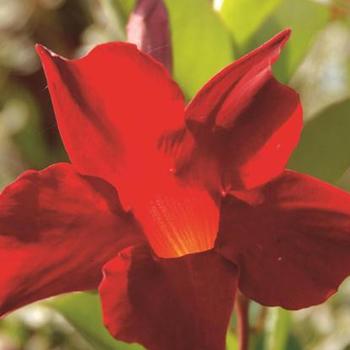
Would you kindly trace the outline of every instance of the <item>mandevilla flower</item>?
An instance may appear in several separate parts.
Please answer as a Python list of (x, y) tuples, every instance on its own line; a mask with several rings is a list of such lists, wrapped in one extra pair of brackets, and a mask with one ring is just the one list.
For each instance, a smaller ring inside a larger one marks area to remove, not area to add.
[(302, 112), (298, 96), (293, 90), (274, 79), (271, 69), (290, 33), (287, 29), (257, 49), (225, 68), (208, 82), (186, 107), (180, 89), (161, 65), (129, 43), (111, 43), (98, 46), (82, 59), (66, 60), (41, 46), (37, 47), (45, 72), (61, 135), (71, 162), (56, 164), (41, 171), (27, 171), (1, 193), (0, 232), (0, 298), (2, 315), (33, 301), (67, 292), (100, 289), (105, 325), (118, 340), (141, 343), (149, 350), (224, 350), (225, 336), (237, 288), (246, 296), (264, 305), (279, 305), (289, 309), (297, 309), (320, 303), (327, 299), (350, 272), (350, 195), (317, 179), (283, 169), (298, 140), (302, 126)]

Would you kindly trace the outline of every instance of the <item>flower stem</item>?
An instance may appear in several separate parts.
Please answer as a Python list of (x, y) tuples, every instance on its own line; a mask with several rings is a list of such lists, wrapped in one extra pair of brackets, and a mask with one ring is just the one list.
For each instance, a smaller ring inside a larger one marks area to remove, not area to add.
[(245, 297), (242, 293), (238, 291), (236, 297), (235, 306), (237, 318), (237, 329), (239, 350), (249, 350), (249, 319), (248, 315), (249, 307), (249, 299)]

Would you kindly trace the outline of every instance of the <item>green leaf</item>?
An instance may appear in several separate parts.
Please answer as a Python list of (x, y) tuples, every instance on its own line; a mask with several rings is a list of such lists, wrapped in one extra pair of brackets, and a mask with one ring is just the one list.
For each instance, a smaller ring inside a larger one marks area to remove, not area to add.
[(101, 308), (98, 295), (93, 293), (73, 293), (62, 296), (59, 296), (44, 303), (46, 305), (54, 309), (63, 315), (68, 322), (96, 349), (101, 350), (141, 350), (144, 348), (135, 344), (128, 344), (117, 341), (110, 335), (103, 325), (101, 314)]
[(209, 79), (223, 67), (233, 61), (233, 53), (231, 37), (229, 33), (214, 10), (208, 0), (165, 0), (170, 17), (174, 62), (174, 75), (175, 79), (181, 86), (188, 97), (192, 97), (199, 88)]
[(288, 338), (288, 340), (286, 350), (303, 350), (303, 347), (300, 342), (298, 338), (295, 336), (291, 334), (290, 334)]
[(289, 330), (291, 323), (291, 317), (290, 312), (281, 308), (270, 308), (267, 321), (267, 325), (265, 341), (265, 349), (272, 350), (277, 350), (286, 349), (288, 341), (289, 334)]
[[(175, 79), (180, 85), (188, 98), (192, 97), (201, 86), (216, 73), (226, 65), (233, 61), (233, 44), (230, 34), (213, 8), (208, 0), (165, 0), (169, 15), (172, 39), (174, 71), (173, 74)], [(125, 5), (124, 0), (115, 0), (120, 6), (127, 15), (130, 7)]]
[(244, 51), (248, 51), (261, 44), (280, 31), (288, 27), (292, 29), (292, 35), (278, 62), (274, 65), (274, 70), (278, 78), (283, 81), (289, 81), (292, 75), (295, 71), (306, 55), (316, 34), (328, 24), (329, 14), (329, 6), (310, 0), (282, 0), (281, 5), (277, 8), (272, 17), (268, 19), (247, 47), (243, 48)]
[(336, 182), (350, 166), (350, 139), (349, 135), (350, 125), (350, 117), (349, 113), (350, 107), (350, 99), (338, 103), (333, 105), (322, 111), (308, 122), (305, 125), (300, 142), (289, 163), (288, 167), (304, 173), (312, 175), (329, 182)]
[(219, 12), (224, 22), (230, 30), (238, 46), (241, 47), (245, 45), (247, 41), (279, 4), (282, 0), (267, 0), (263, 1), (259, 0), (224, 0)]
[(103, 0), (101, 1), (109, 2), (113, 7), (119, 11), (121, 11), (121, 15), (123, 15), (125, 19), (127, 19), (135, 5), (136, 1), (137, 0)]
[(117, 0), (98, 0), (100, 4), (103, 13), (107, 21), (108, 26), (107, 35), (106, 39), (112, 41), (125, 41), (125, 27), (127, 18), (134, 4), (134, 0), (125, 0), (121, 2)]

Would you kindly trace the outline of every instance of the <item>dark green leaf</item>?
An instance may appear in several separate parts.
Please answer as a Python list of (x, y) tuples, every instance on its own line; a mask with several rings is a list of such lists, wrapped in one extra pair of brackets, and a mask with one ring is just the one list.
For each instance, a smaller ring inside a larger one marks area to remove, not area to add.
[(287, 346), (286, 350), (303, 350), (303, 347), (300, 342), (296, 336), (290, 334), (288, 338)]
[(312, 175), (324, 180), (331, 182), (337, 181), (350, 166), (350, 139), (349, 135), (350, 131), (350, 98), (344, 101), (333, 105), (322, 111), (307, 123), (304, 128), (300, 142), (289, 163), (289, 167), (298, 171)]

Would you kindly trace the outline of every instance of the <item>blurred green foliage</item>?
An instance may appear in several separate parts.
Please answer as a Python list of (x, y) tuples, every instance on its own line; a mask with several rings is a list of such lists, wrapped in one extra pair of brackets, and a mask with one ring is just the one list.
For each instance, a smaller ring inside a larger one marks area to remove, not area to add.
[[(289, 164), (293, 168), (350, 189), (350, 55), (350, 0), (165, 0), (170, 19), (174, 58), (174, 76), (189, 100), (205, 81), (231, 61), (252, 49), (286, 27), (293, 28), (293, 35), (274, 70), (279, 79), (292, 85), (300, 94), (305, 106), (305, 127), (300, 144)], [(72, 57), (85, 53), (94, 45), (105, 41), (126, 39), (124, 30), (128, 15), (134, 6), (134, 0), (1, 0), (0, 8), (0, 185), (4, 186), (26, 168), (42, 168), (53, 162), (67, 159), (59, 138), (44, 78), (33, 48), (36, 41), (65, 56)], [(134, 345), (128, 345), (115, 341), (102, 326), (98, 296), (89, 292), (58, 297), (44, 303), (46, 308), (28, 307), (0, 321), (0, 350), (83, 350), (141, 349)], [(315, 350), (344, 350), (350, 348), (350, 333), (343, 331), (350, 329), (349, 286), (345, 283), (340, 293), (324, 305), (311, 309), (293, 313), (280, 309), (266, 309), (255, 303), (251, 305), (252, 350), (306, 349)], [(228, 350), (238, 349), (233, 317), (227, 340)], [(42, 322), (35, 321), (39, 312)], [(62, 314), (66, 321), (57, 315)]]
[(290, 160), (289, 167), (304, 173), (311, 174), (319, 178), (329, 182), (334, 182), (340, 178), (345, 172), (349, 166), (350, 162), (350, 152), (338, 152), (342, 149), (350, 149), (350, 140), (349, 136), (350, 124), (350, 100), (347, 99), (330, 106), (320, 112), (313, 118), (305, 124), (301, 140), (297, 149)]
[(293, 32), (292, 37), (287, 44), (279, 60), (275, 65), (274, 70), (278, 78), (284, 82), (288, 82), (299, 65), (307, 53), (310, 46), (315, 37), (325, 26), (328, 23), (330, 7), (320, 3), (307, 0), (282, 0), (279, 5), (269, 18), (263, 25), (260, 31), (256, 33), (251, 41), (244, 51), (250, 50), (268, 39), (277, 32), (287, 27), (291, 28)]
[[(249, 39), (253, 36), (256, 31), (264, 22), (269, 15), (273, 13), (277, 6), (280, 4), (281, 0), (268, 0), (264, 1), (256, 0), (240, 0), (234, 1), (228, 0), (224, 0), (222, 4), (218, 9), (220, 14), (231, 33), (238, 48), (245, 47)], [(241, 15), (244, 13), (249, 13), (249, 15)]]
[(77, 328), (84, 337), (93, 345), (95, 349), (106, 350), (112, 350), (116, 349), (125, 350), (142, 350), (143, 348), (138, 345), (130, 345), (114, 340), (103, 325), (101, 311), (101, 307), (98, 295), (95, 293), (74, 293), (47, 302), (48, 306), (53, 308), (60, 312), (70, 323)]

